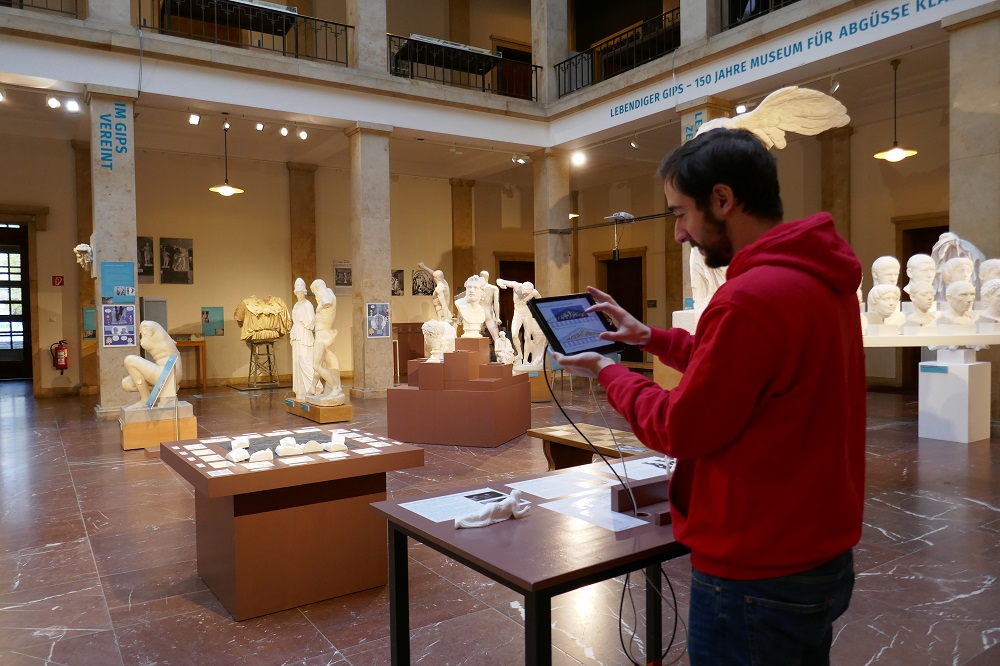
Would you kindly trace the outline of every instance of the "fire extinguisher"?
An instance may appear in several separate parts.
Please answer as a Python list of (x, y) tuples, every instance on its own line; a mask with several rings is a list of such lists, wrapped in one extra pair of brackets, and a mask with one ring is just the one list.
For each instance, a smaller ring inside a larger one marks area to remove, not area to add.
[(58, 342), (50, 345), (50, 354), (52, 357), (53, 367), (60, 370), (61, 376), (65, 370), (68, 369), (68, 348), (65, 340), (61, 340)]

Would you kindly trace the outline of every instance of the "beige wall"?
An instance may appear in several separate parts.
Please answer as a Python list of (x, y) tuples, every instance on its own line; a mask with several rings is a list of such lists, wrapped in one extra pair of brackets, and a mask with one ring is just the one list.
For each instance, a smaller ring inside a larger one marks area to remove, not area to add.
[[(493, 183), (476, 182), (473, 195), (474, 199), (475, 243), (474, 258), (476, 270), (488, 270), (491, 275), (491, 281), (500, 276), (496, 275), (496, 253), (533, 254), (533, 193), (531, 189), (512, 185), (504, 186)], [(470, 276), (459, 276), (462, 282)]]
[(470, 0), (470, 45), (482, 48), (491, 48), (491, 36), (526, 44), (529, 51), (531, 43), (531, 0)]
[(448, 39), (449, 35), (448, 4), (447, 0), (386, 0), (387, 32), (405, 37), (413, 33), (441, 39)]

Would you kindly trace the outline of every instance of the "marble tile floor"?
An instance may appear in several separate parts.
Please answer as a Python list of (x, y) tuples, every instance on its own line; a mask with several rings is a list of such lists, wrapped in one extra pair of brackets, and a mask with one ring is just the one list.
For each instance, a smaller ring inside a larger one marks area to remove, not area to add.
[[(379, 588), (239, 623), (235, 623), (196, 574), (193, 490), (161, 461), (121, 448), (117, 423), (94, 420), (95, 397), (34, 400), (28, 382), (0, 382), (0, 666), (55, 664), (95, 666), (210, 664), (214, 666), (272, 664), (376, 666), (389, 663), (387, 589)], [(858, 579), (851, 607), (836, 627), (832, 658), (834, 664), (1000, 664), (1000, 438), (966, 445), (917, 438), (915, 396), (869, 393), (867, 502), (864, 536), (856, 551)], [(413, 664), (507, 665), (523, 663), (523, 603), (521, 597), (425, 547), (411, 544), (411, 642)], [(642, 581), (635, 575), (629, 582), (639, 617), (626, 596), (621, 613), (622, 578), (557, 597), (553, 604), (553, 664), (628, 664), (620, 646), (619, 617), (639, 661), (644, 627)], [(426, 466), (389, 475), (390, 496), (399, 499), (441, 492), (450, 486), (494, 482), (546, 469), (539, 441), (525, 436), (494, 449), (426, 446)], [(284, 411), (284, 390), (244, 392), (220, 388), (184, 397), (194, 405), (201, 436), (310, 424)], [(556, 390), (574, 420), (603, 423), (585, 384), (578, 381), (574, 391), (562, 386)], [(354, 426), (385, 433), (385, 401), (356, 401)], [(686, 557), (666, 563), (682, 619), (687, 610), (689, 562)], [(563, 418), (550, 403), (532, 406), (533, 426), (562, 424)], [(686, 663), (683, 625), (665, 662)], [(664, 603), (665, 642), (669, 640), (674, 611)], [(622, 428), (622, 419), (606, 408), (607, 423)]]

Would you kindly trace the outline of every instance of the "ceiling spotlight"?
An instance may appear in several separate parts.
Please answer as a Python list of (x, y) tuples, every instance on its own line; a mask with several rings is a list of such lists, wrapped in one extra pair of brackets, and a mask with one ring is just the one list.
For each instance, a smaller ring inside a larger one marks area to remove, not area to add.
[(72, 113), (80, 113), (80, 106), (78, 102), (74, 99), (68, 99), (65, 106), (67, 112)]
[(230, 129), (231, 126), (227, 119), (223, 125), (224, 130), (226, 130)]
[(831, 76), (830, 86), (829, 93), (831, 95), (837, 92), (840, 87), (840, 83), (835, 76)]
[(572, 154), (571, 159), (571, 163), (575, 166), (580, 166), (586, 163), (586, 155), (581, 151), (577, 151)]
[(631, 148), (636, 150), (640, 147), (639, 146), (636, 135), (630, 140), (629, 144)]
[(736, 106), (735, 110), (737, 114), (741, 114), (746, 113), (747, 109), (747, 108), (746, 104), (740, 104)]
[(568, 217), (570, 220), (574, 219), (579, 218), (579, 214), (577, 213), (571, 213), (573, 212), (569, 213)]
[(305, 140), (308, 138), (308, 134), (306, 130), (301, 128), (298, 132), (298, 136), (301, 140)]
[(7, 95), (6, 91), (4, 89), (0, 89), (0, 102), (2, 102), (6, 99)]
[(288, 136), (289, 132), (288, 128), (283, 126), (280, 130), (280, 133), (282, 137)]
[(530, 158), (526, 155), (513, 155), (511, 159), (512, 163), (518, 164), (519, 165), (523, 165), (529, 162)]
[(55, 96), (49, 95), (46, 99), (46, 103), (49, 108), (56, 109), (61, 107), (61, 102)]
[(266, 125), (262, 122), (257, 122), (255, 126), (256, 130), (259, 131), (263, 131)]
[(199, 114), (193, 113), (189, 115), (188, 123), (195, 126), (199, 125), (201, 118)]

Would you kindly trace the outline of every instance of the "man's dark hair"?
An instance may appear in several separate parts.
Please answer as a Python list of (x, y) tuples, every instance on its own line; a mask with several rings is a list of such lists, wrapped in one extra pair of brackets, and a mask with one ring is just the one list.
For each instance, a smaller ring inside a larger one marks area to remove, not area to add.
[(655, 176), (662, 182), (669, 182), (675, 190), (693, 199), (699, 210), (704, 210), (709, 206), (712, 189), (716, 184), (725, 184), (732, 189), (737, 202), (741, 204), (747, 214), (765, 219), (782, 220), (783, 206), (780, 196), (775, 159), (759, 139), (747, 130), (716, 128), (696, 137), (670, 152), (663, 160)]

